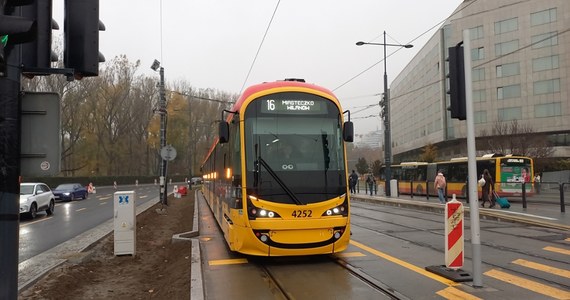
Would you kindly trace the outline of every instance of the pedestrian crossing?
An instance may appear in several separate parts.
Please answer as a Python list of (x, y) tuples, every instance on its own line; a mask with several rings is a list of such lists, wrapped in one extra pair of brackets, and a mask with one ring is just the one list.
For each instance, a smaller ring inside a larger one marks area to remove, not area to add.
[[(570, 299), (570, 290), (566, 289), (563, 287), (556, 287), (540, 283), (518, 275), (515, 275), (506, 271), (495, 269), (491, 269), (483, 274), (487, 276), (500, 281), (511, 284), (553, 299)], [(532, 270), (545, 273), (562, 278), (566, 282), (570, 282), (570, 270), (563, 269), (524, 259), (517, 259), (511, 262), (511, 263), (522, 267), (530, 271)], [(548, 246), (541, 249), (549, 252), (569, 256), (567, 261), (570, 261), (570, 250), (552, 246)], [(563, 241), (570, 242), (570, 238), (567, 238)]]

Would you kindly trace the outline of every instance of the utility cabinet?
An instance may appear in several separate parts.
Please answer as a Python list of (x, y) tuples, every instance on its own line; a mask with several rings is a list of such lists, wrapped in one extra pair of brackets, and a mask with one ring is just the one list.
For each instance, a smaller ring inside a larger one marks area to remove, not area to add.
[(135, 203), (136, 195), (135, 191), (119, 191), (114, 193), (114, 255), (131, 255), (135, 256), (136, 250), (136, 207)]

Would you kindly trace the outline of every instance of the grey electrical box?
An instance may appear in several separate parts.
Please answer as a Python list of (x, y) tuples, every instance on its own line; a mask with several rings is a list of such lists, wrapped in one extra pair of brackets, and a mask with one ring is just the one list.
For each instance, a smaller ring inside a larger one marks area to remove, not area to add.
[(60, 171), (61, 150), (60, 139), (60, 96), (56, 93), (24, 92), (21, 105), (21, 162), (20, 164), (22, 176), (31, 176), (36, 177), (57, 175)]
[(130, 255), (135, 256), (136, 252), (136, 202), (135, 204), (136, 194), (134, 191), (119, 191), (114, 193), (114, 255)]

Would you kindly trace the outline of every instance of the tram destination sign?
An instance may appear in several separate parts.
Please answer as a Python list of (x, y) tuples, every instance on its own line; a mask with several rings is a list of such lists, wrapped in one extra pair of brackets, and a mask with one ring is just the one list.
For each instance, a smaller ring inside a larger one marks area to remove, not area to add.
[(315, 100), (311, 99), (307, 100), (297, 99), (263, 99), (261, 107), (261, 111), (264, 113), (288, 113), (301, 114), (305, 113), (310, 114), (327, 114), (327, 106), (324, 100)]

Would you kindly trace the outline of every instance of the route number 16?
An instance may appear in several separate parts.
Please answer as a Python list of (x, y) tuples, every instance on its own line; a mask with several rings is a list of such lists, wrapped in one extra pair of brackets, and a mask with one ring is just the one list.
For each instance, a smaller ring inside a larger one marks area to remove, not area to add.
[(275, 100), (267, 100), (267, 108), (270, 112), (271, 111), (275, 110)]

